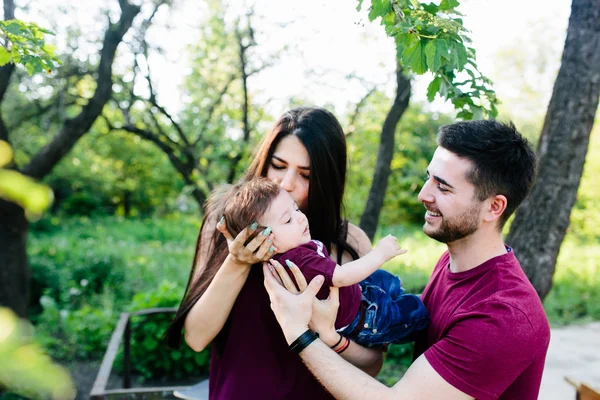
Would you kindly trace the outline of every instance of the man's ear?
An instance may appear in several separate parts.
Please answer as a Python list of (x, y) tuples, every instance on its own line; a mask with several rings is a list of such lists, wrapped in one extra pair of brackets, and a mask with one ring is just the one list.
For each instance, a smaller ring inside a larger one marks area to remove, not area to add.
[(486, 205), (487, 209), (485, 210), (484, 221), (489, 222), (493, 222), (499, 220), (506, 209), (507, 205), (507, 198), (503, 195), (499, 194), (490, 198), (486, 201)]

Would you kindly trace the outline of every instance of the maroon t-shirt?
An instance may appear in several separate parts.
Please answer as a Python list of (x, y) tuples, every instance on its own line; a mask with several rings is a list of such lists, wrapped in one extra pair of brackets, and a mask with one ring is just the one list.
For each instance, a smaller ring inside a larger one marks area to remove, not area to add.
[(415, 359), (424, 353), (425, 357), (438, 374), (453, 386), (465, 393), (478, 399), (527, 400), (537, 400), (547, 349), (549, 344), (550, 332), (548, 321), (538, 296), (522, 270), (513, 252), (490, 259), (474, 269), (453, 274), (449, 269), (450, 257), (448, 251), (441, 257), (421, 298), (430, 314), (431, 320), (428, 328), (417, 340), (415, 346)]
[[(242, 399), (255, 400), (302, 400), (306, 399), (319, 400), (333, 398), (317, 381), (302, 362), (299, 356), (290, 351), (281, 329), (270, 307), (270, 301), (263, 283), (262, 266), (254, 265), (233, 307), (225, 326), (213, 342), (210, 367), (209, 388), (209, 400), (237, 400)], [(353, 288), (340, 288), (340, 303), (345, 298), (352, 298)], [(304, 268), (307, 280), (311, 280), (312, 268)], [(302, 259), (290, 259), (299, 266), (306, 267)], [(314, 272), (313, 276), (325, 273), (319, 270)], [(348, 317), (342, 316), (343, 322), (351, 316), (348, 311)], [(360, 290), (358, 292), (360, 304)]]
[[(337, 263), (330, 258), (326, 248), (320, 241), (312, 240), (309, 242), (301, 245), (282, 254), (275, 255), (274, 258), (278, 261), (285, 267), (285, 259), (289, 260), (299, 267), (307, 281), (310, 282), (316, 275), (324, 275), (324, 284), (317, 294), (317, 298), (324, 299), (328, 297), (329, 293), (329, 287), (334, 286), (332, 282), (333, 276)], [(343, 328), (352, 322), (356, 316), (360, 307), (362, 296), (359, 284), (355, 284), (347, 287), (340, 288), (339, 295), (340, 304), (337, 315), (335, 325), (337, 329)], [(288, 269), (288, 272), (293, 279), (293, 276)]]

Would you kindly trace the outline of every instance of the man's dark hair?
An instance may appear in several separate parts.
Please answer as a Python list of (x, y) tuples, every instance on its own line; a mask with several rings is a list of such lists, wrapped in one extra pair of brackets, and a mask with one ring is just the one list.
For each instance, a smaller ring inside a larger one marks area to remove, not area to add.
[(506, 222), (530, 192), (534, 184), (537, 171), (537, 158), (528, 141), (518, 132), (513, 123), (503, 123), (493, 120), (478, 120), (461, 122), (441, 127), (437, 139), (437, 144), (460, 157), (473, 162), (473, 168), (467, 175), (467, 180), (475, 186), (475, 196), (481, 201), (498, 194), (504, 195), (507, 199), (507, 207), (499, 221), (499, 229), (503, 227)]

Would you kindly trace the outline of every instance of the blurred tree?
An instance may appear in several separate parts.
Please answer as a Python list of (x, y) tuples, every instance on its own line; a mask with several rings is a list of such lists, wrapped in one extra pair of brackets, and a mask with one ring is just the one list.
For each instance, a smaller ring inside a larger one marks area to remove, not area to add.
[(552, 278), (560, 248), (568, 227), (571, 211), (576, 199), (600, 95), (600, 8), (597, 0), (573, 0), (561, 66), (556, 80), (539, 141), (538, 154), (540, 160), (538, 176), (532, 193), (517, 212), (506, 240), (516, 251), (527, 275), (542, 299), (547, 295), (552, 286)]
[[(167, 156), (170, 163), (183, 179), (197, 203), (201, 206), (215, 185), (224, 181), (231, 182), (238, 176), (240, 162), (250, 154), (252, 133), (256, 131), (257, 125), (264, 118), (264, 111), (258, 104), (253, 103), (249, 85), (250, 78), (267, 68), (277, 59), (279, 55), (258, 56), (254, 49), (258, 44), (256, 38), (258, 34), (253, 26), (253, 14), (252, 10), (230, 22), (226, 18), (226, 5), (218, 0), (207, 1), (208, 12), (205, 20), (201, 22), (200, 37), (197, 43), (189, 49), (191, 56), (191, 68), (184, 85), (184, 107), (178, 118), (168, 112), (158, 100), (148, 59), (149, 46), (143, 29), (137, 39), (132, 70), (134, 78), (128, 82), (120, 81), (124, 90), (113, 95), (112, 109), (121, 116), (117, 119), (106, 117), (105, 121), (110, 130), (119, 130), (129, 132), (153, 144)], [(144, 81), (145, 95), (141, 94), (138, 85)]]
[[(112, 88), (112, 67), (117, 47), (132, 24), (133, 20), (140, 10), (139, 6), (131, 5), (125, 0), (119, 0), (121, 11), (120, 19), (115, 23), (110, 22), (105, 33), (96, 75), (89, 78), (91, 95), (78, 113), (65, 118), (58, 131), (47, 144), (34, 154), (26, 164), (21, 166), (16, 162), (13, 168), (34, 179), (41, 179), (46, 176), (85, 133), (87, 133), (109, 99)], [(0, 200), (0, 230), (1, 234), (0, 259), (4, 260), (2, 271), (2, 284), (0, 288), (0, 305), (8, 306), (21, 316), (26, 316), (29, 288), (29, 268), (26, 252), (26, 244), (28, 225), (23, 208), (11, 202)], [(0, 68), (0, 107), (5, 102), (7, 89), (15, 69), (12, 63)], [(3, 122), (5, 117), (0, 110), (1, 140), (11, 143), (11, 129)], [(5, 21), (14, 18), (14, 0), (4, 0)]]

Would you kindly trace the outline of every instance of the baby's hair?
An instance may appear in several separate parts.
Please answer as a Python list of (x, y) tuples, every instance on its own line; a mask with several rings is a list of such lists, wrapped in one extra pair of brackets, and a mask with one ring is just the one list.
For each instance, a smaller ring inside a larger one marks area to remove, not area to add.
[[(281, 189), (279, 185), (263, 177), (259, 177), (246, 181), (242, 181), (234, 185), (226, 195), (224, 209), (223, 213), (228, 231), (235, 238), (242, 230), (260, 219), (267, 210), (273, 201), (279, 194)], [(247, 242), (253, 239), (257, 233), (261, 232), (265, 227), (259, 225), (252, 235), (248, 238)]]

